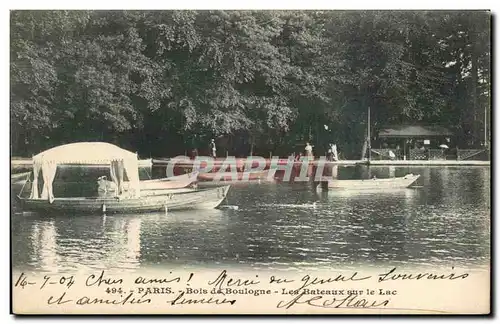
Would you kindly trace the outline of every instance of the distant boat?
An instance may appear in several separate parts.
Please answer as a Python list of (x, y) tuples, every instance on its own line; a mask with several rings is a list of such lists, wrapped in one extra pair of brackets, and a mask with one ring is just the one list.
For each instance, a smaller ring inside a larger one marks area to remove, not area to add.
[(11, 174), (11, 184), (10, 182), (12, 192), (19, 192), (23, 187), (26, 183), (30, 176), (31, 172), (21, 172), (23, 173), (19, 173)]
[(227, 182), (236, 181), (240, 182), (245, 181), (266, 180), (269, 170), (264, 170), (262, 171), (256, 171), (234, 172), (217, 172), (203, 173), (199, 173), (198, 180), (203, 181), (211, 181), (218, 182), (216, 181)]
[[(408, 174), (402, 177), (386, 178), (373, 178), (369, 179), (349, 180), (329, 179), (325, 181), (328, 189), (360, 190), (370, 190), (377, 189), (375, 190), (394, 189), (401, 189), (406, 188), (413, 184), (421, 175)], [(322, 187), (322, 184), (317, 185)]]
[(25, 172), (19, 173), (11, 174), (11, 184), (21, 184), (21, 185), (26, 181), (28, 177), (31, 173), (31, 171), (27, 172)]
[(230, 185), (233, 187), (237, 187), (250, 185), (255, 184), (270, 183), (274, 183), (274, 180), (270, 181), (266, 179), (257, 179), (255, 180), (241, 181), (237, 180), (231, 181), (233, 180), (211, 181), (200, 181), (195, 185), (200, 188), (215, 187), (223, 185)]

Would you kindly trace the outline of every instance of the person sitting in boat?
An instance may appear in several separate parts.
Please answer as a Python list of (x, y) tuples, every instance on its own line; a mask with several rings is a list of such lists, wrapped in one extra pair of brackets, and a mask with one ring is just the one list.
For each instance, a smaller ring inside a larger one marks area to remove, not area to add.
[(103, 197), (110, 196), (115, 194), (115, 189), (116, 187), (113, 182), (107, 180), (107, 176), (102, 176), (97, 179), (98, 190), (98, 195), (99, 197)]
[[(107, 176), (102, 176), (97, 179), (98, 188), (98, 196), (101, 197), (112, 197), (116, 195), (117, 194), (116, 185), (113, 181), (111, 181), (107, 180)], [(122, 192), (118, 193), (120, 195), (124, 194), (127, 190), (127, 188), (123, 189), (122, 187)]]

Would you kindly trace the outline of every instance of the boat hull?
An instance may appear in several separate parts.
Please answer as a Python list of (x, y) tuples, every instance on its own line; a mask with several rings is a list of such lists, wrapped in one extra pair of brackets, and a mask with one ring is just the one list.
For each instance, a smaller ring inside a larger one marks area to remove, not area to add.
[(242, 180), (227, 181), (222, 180), (210, 181), (201, 181), (197, 183), (198, 187), (202, 188), (215, 187), (225, 185), (230, 185), (234, 187), (238, 187), (251, 185), (264, 184), (271, 184), (276, 183), (276, 180), (272, 179), (273, 180), (269, 180), (266, 178), (262, 179), (252, 180), (240, 181)]
[(187, 174), (182, 176), (172, 177), (176, 179), (168, 178), (163, 178), (159, 179), (147, 180), (140, 181), (141, 190), (156, 190), (175, 189), (184, 188), (190, 185), (197, 180), (197, 174)]
[(134, 213), (161, 212), (176, 210), (203, 209), (211, 208), (215, 208), (220, 205), (225, 198), (229, 189), (229, 185), (221, 187), (202, 190), (183, 190), (180, 192), (171, 192), (159, 195), (146, 195), (136, 198), (126, 198), (122, 199), (112, 198), (88, 197), (64, 198), (55, 198), (52, 203), (44, 199), (33, 199), (18, 197), (23, 210), (43, 212), (59, 212), (81, 214), (101, 214)]
[(328, 180), (328, 189), (356, 190), (372, 190), (395, 189), (401, 189), (406, 188), (413, 184), (421, 175), (417, 175), (409, 174), (403, 177), (389, 178), (379, 179), (375, 178), (371, 179), (355, 180)]

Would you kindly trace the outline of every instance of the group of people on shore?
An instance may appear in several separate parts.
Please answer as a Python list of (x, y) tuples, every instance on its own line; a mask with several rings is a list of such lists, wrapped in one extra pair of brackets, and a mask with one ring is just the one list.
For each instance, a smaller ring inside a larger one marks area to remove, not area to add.
[[(313, 147), (315, 147), (308, 142), (307, 142), (304, 149), (304, 155), (301, 153), (297, 154), (293, 154), (295, 160), (298, 161), (304, 156), (308, 158), (314, 159)], [(338, 161), (338, 157), (337, 148), (336, 144), (331, 144), (331, 142), (328, 146), (327, 152), (327, 156), (326, 156), (328, 161)]]
[[(304, 148), (304, 154), (302, 153), (297, 154), (293, 153), (293, 156), (296, 161), (300, 160), (304, 156), (309, 158), (314, 159), (313, 148), (314, 146), (307, 142)], [(327, 151), (327, 161), (338, 161), (338, 157), (337, 148), (336, 144), (329, 143)], [(215, 159), (217, 156), (217, 149), (214, 138), (210, 140), (209, 147), (209, 152), (211, 157)], [(194, 148), (191, 152), (191, 157), (194, 158), (198, 155), (198, 149)]]

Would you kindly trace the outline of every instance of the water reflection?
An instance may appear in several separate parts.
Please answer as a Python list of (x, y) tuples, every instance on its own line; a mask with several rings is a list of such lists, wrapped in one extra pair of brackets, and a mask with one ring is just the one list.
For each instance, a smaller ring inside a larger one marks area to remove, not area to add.
[[(12, 214), (13, 263), (15, 268), (25, 268), (49, 271), (114, 268), (123, 270), (154, 266), (207, 264), (212, 265), (230, 265), (239, 264), (264, 268), (275, 267), (300, 268), (309, 265), (322, 265), (347, 267), (359, 264), (424, 265), (434, 264), (451, 265), (484, 263), (489, 261), (490, 205), (490, 168), (396, 168), (370, 167), (370, 173), (378, 177), (399, 176), (409, 173), (421, 173), (415, 188), (377, 191), (332, 191), (316, 192), (312, 183), (276, 184), (251, 184), (232, 188), (225, 203), (238, 206), (239, 210), (221, 209), (192, 212), (175, 212), (138, 215), (91, 216)], [(339, 178), (352, 176), (353, 168), (337, 168)]]
[(57, 251), (57, 241), (56, 243), (57, 234), (53, 222), (49, 222), (41, 224), (33, 224), (32, 228), (31, 243), (34, 256), (35, 255), (40, 255), (40, 266), (43, 268), (58, 270), (58, 264), (60, 263), (61, 259)]
[[(20, 234), (13, 238), (14, 252), (14, 263), (18, 265), (32, 266), (42, 271), (74, 270), (82, 266), (94, 269), (114, 268), (131, 269), (139, 267), (143, 261), (158, 260), (152, 263), (160, 263), (164, 257), (178, 260), (184, 258), (190, 259), (189, 253), (197, 250), (200, 245), (214, 246), (219, 240), (216, 235), (204, 235), (203, 231), (208, 227), (208, 232), (223, 228), (228, 218), (219, 210), (211, 210), (201, 213), (171, 212), (167, 214), (129, 215), (95, 216), (72, 216), (68, 215), (44, 216), (33, 214), (17, 214), (14, 231)], [(180, 244), (171, 244), (172, 239)], [(193, 259), (200, 256), (192, 254)], [(146, 232), (148, 238), (143, 238)], [(26, 254), (31, 259), (25, 259)], [(30, 230), (25, 229), (30, 225)]]
[[(350, 191), (334, 191), (326, 192), (322, 197), (329, 207), (324, 211), (337, 210), (336, 226), (339, 231), (336, 241), (341, 243), (338, 247), (339, 254), (348, 259), (351, 263), (355, 263), (360, 256), (370, 262), (377, 262), (381, 260), (391, 260), (391, 256), (395, 254), (399, 256), (399, 261), (407, 261), (409, 257), (405, 245), (408, 235), (408, 226), (411, 215), (410, 211), (417, 205), (421, 192), (417, 189), (396, 189), (380, 191), (372, 190)], [(356, 242), (356, 248), (352, 249), (351, 242)], [(355, 253), (355, 257), (351, 259), (353, 249)]]

